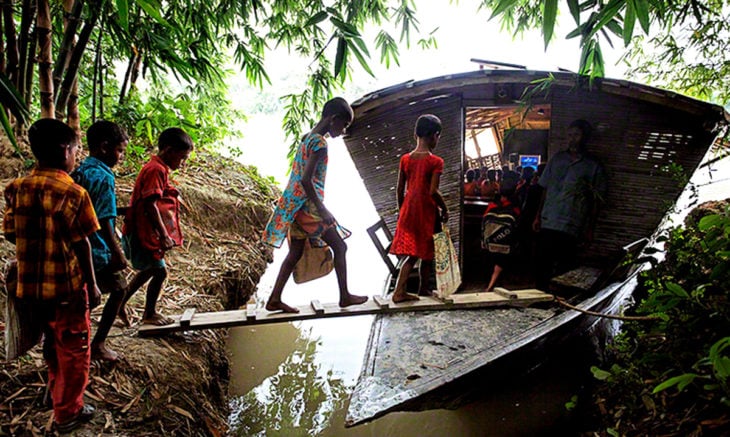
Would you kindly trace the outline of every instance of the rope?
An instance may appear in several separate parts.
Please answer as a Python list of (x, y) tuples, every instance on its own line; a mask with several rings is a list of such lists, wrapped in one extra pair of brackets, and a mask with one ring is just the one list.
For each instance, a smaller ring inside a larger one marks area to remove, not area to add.
[(656, 316), (624, 316), (609, 314), (600, 313), (579, 308), (568, 303), (562, 298), (555, 296), (554, 300), (557, 304), (566, 308), (580, 312), (588, 315), (618, 320), (627, 321), (653, 321), (660, 320), (660, 318)]

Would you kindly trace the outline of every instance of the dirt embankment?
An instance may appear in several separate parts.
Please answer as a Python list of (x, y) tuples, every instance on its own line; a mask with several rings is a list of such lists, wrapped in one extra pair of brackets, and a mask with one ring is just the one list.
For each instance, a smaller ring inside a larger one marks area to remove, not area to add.
[[(113, 328), (107, 344), (124, 356), (115, 364), (93, 362), (86, 400), (97, 407), (97, 415), (91, 423), (76, 431), (76, 435), (212, 435), (225, 434), (228, 411), (226, 400), (229, 365), (225, 352), (225, 331), (204, 331), (178, 334), (152, 339), (138, 337), (135, 326), (129, 329)], [(200, 312), (234, 308), (246, 303), (271, 257), (271, 251), (259, 242), (259, 236), (271, 211), (272, 202), (277, 194), (273, 185), (258, 175), (255, 169), (199, 151), (180, 174), (173, 176), (174, 183), (181, 191), (183, 202), (181, 223), (186, 242), (167, 255), (169, 275), (158, 306), (164, 314), (180, 314), (185, 308), (194, 307)], [(30, 354), (10, 362), (4, 360), (4, 335), (0, 335), (0, 435), (43, 435), (51, 431), (52, 411), (43, 404), (46, 369), (38, 346)], [(120, 206), (127, 203), (137, 173), (132, 168), (117, 169), (118, 198)], [(138, 325), (144, 303), (144, 290), (140, 290), (129, 303), (136, 313), (134, 323)], [(4, 262), (14, 255), (13, 246), (4, 241), (0, 245), (0, 261)], [(11, 178), (23, 170), (20, 166), (3, 166), (3, 178)], [(0, 330), (4, 330), (5, 290), (0, 293)], [(100, 317), (102, 305), (92, 312), (92, 329)], [(2, 179), (3, 188), (11, 179)]]

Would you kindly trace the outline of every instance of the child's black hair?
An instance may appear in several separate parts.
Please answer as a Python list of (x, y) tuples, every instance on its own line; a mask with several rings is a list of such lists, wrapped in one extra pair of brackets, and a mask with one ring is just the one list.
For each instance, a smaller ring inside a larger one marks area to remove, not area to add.
[(472, 182), (475, 178), (475, 170), (471, 169), (468, 169), (466, 173), (466, 178), (467, 182)]
[(116, 123), (104, 120), (98, 120), (89, 127), (86, 134), (87, 143), (90, 151), (98, 150), (104, 142), (111, 145), (116, 145), (130, 140), (125, 130)]
[(64, 158), (64, 149), (70, 145), (74, 144), (78, 141), (78, 137), (76, 133), (70, 126), (59, 120), (48, 118), (38, 120), (31, 125), (28, 131), (28, 138), (30, 143), (31, 151), (38, 161), (53, 163), (60, 163)]
[(417, 137), (421, 138), (430, 136), (437, 133), (441, 133), (442, 127), (441, 120), (436, 116), (432, 114), (424, 114), (418, 117), (416, 122), (415, 133)]
[(516, 190), (520, 177), (516, 172), (512, 171), (508, 171), (504, 173), (502, 180), (500, 184), (500, 195), (510, 198), (515, 194)]
[(176, 127), (172, 127), (164, 130), (160, 135), (158, 139), (158, 148), (160, 152), (167, 147), (169, 147), (177, 151), (193, 150), (193, 142), (191, 137), (182, 129)]
[(351, 107), (347, 101), (343, 98), (339, 97), (335, 97), (326, 102), (322, 110), (322, 119), (331, 116), (336, 116), (341, 117), (350, 123), (354, 117), (354, 113)]

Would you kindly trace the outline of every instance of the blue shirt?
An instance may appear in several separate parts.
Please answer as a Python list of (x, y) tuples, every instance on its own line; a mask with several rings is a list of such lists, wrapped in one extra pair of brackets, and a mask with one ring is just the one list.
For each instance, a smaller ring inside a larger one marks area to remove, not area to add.
[[(106, 221), (110, 221), (113, 229), (117, 215), (115, 185), (115, 176), (110, 167), (98, 159), (90, 156), (86, 158), (72, 174), (73, 179), (89, 193), (98, 221), (103, 227)], [(88, 237), (92, 248), (92, 257), (95, 270), (100, 270), (111, 262), (111, 249), (101, 235), (101, 231), (97, 232)]]
[(606, 176), (602, 166), (594, 159), (584, 154), (574, 161), (570, 153), (566, 151), (561, 151), (554, 155), (548, 162), (538, 182), (546, 191), (541, 217), (541, 228), (564, 232), (574, 236), (580, 237), (594, 203), (605, 200), (607, 188)]

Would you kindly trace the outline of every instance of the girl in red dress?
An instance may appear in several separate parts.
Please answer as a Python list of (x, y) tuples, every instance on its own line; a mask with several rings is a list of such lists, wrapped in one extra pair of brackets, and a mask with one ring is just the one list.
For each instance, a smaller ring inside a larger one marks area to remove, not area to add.
[(409, 275), (418, 259), (422, 260), (419, 272), (420, 279), (419, 294), (429, 294), (428, 281), (431, 271), (431, 263), (434, 257), (434, 244), (433, 239), (438, 207), (442, 222), (448, 221), (448, 211), (438, 188), (444, 164), (443, 159), (431, 153), (438, 143), (442, 127), (440, 119), (434, 115), (426, 114), (418, 118), (415, 129), (416, 149), (401, 157), (397, 187), (397, 199), (399, 207), (399, 217), (395, 234), (390, 250), (390, 254), (408, 256), (400, 271), (392, 298), (395, 303), (419, 299), (419, 297), (406, 292), (406, 285)]

